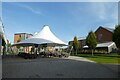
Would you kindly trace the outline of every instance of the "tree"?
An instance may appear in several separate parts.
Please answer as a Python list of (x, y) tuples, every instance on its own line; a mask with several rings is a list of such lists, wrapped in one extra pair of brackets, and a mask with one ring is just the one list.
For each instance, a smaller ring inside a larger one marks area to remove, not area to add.
[(78, 46), (79, 48), (78, 41), (78, 40), (76, 36), (75, 35), (73, 42), (73, 48), (76, 54), (77, 54)]
[[(21, 38), (20, 38), (16, 41), (19, 42), (21, 41)], [(21, 46), (17, 46), (18, 50), (20, 47)]]
[(86, 44), (92, 51), (92, 57), (93, 55), (93, 50), (96, 48), (97, 44), (96, 36), (94, 32), (92, 31), (90, 31), (86, 39)]
[(11, 45), (11, 44), (7, 39), (7, 44), (6, 45), (8, 49)]
[(117, 25), (116, 24), (115, 29), (113, 33), (113, 37), (112, 38), (119, 50), (120, 53), (120, 25)]

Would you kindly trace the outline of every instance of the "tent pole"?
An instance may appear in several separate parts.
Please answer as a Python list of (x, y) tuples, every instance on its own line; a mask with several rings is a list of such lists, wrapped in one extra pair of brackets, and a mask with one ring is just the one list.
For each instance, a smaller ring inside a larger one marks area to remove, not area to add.
[(28, 54), (29, 52), (29, 45), (28, 47)]
[(29, 49), (28, 51), (29, 47), (27, 47), (27, 53), (29, 53)]
[(25, 52), (25, 46), (24, 48), (24, 54)]
[(26, 48), (26, 54), (27, 52), (27, 46)]
[(40, 53), (40, 45), (38, 45), (38, 53)]

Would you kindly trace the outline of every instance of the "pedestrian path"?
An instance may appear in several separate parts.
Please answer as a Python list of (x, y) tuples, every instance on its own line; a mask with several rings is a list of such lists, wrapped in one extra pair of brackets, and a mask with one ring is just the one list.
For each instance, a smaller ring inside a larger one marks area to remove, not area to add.
[(70, 56), (67, 58), (64, 59), (69, 59), (81, 61), (91, 62), (95, 63), (97, 62), (92, 61), (82, 57), (72, 56)]

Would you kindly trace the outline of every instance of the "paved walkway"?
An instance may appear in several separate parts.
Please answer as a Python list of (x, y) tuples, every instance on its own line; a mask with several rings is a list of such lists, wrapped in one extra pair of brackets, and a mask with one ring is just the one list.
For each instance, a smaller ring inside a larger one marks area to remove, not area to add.
[(39, 58), (30, 60), (28, 59), (17, 58), (15, 57), (11, 58), (7, 58), (3, 59), (3, 72), (2, 77), (5, 78), (116, 78), (118, 77), (118, 73), (116, 72), (114, 72), (110, 69), (100, 64), (98, 64), (96, 63), (81, 57), (77, 57), (71, 56), (67, 59), (66, 57), (65, 59), (61, 58)]
[(81, 61), (91, 62), (95, 63), (97, 62), (92, 61), (82, 57), (72, 56), (70, 56), (67, 58), (64, 59), (69, 59)]

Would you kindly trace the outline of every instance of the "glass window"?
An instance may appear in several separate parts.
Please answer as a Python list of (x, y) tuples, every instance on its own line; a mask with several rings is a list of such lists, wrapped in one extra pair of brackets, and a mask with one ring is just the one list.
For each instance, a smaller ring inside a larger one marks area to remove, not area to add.
[(102, 36), (104, 35), (100, 33), (98, 36), (99, 41), (102, 41)]

